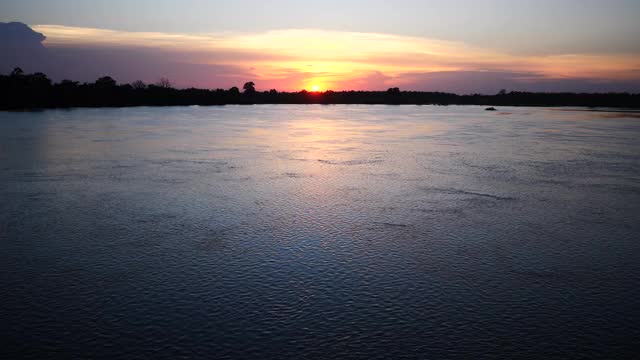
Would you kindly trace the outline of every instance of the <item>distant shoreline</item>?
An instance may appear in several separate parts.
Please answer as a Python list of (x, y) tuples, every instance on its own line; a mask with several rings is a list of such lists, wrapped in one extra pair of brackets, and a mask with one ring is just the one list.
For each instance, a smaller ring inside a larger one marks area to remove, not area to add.
[(470, 105), (494, 107), (508, 106), (525, 107), (579, 107), (583, 108), (640, 109), (640, 94), (620, 93), (554, 93), (508, 92), (505, 89), (494, 95), (473, 94), (468, 96), (441, 92), (402, 91), (398, 88), (391, 88), (386, 91), (337, 91), (309, 92), (305, 90), (297, 92), (280, 92), (274, 89), (267, 91), (256, 91), (254, 82), (245, 83), (242, 93), (238, 87), (227, 89), (174, 89), (168, 80), (164, 79), (158, 84), (147, 85), (140, 81), (129, 84), (119, 84), (109, 76), (100, 78), (93, 83), (83, 83), (67, 80), (54, 83), (43, 73), (25, 74), (17, 67), (10, 75), (0, 75), (0, 110), (18, 110), (86, 107), (84, 108), (151, 106), (193, 106), (279, 104), (368, 105)]

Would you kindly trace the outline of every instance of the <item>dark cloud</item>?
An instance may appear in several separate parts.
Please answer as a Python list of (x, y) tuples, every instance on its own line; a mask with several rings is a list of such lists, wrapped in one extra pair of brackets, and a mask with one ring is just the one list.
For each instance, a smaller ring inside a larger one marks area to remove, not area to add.
[(27, 48), (40, 49), (44, 48), (42, 43), (46, 38), (43, 34), (33, 31), (30, 27), (25, 24), (17, 22), (12, 22), (8, 23), (0, 23), (0, 45), (7, 48)]
[(0, 72), (5, 73), (18, 66), (23, 68), (28, 71), (40, 71), (44, 70), (41, 66), (41, 60), (47, 56), (47, 52), (42, 43), (46, 38), (43, 34), (34, 31), (25, 24), (17, 22), (0, 23), (0, 52), (3, 56), (0, 56)]

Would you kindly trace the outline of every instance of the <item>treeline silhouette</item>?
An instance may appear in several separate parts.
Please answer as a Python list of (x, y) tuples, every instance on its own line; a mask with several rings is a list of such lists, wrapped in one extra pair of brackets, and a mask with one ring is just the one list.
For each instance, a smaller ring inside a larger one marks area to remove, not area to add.
[(631, 108), (640, 108), (640, 94), (620, 93), (549, 93), (507, 92), (503, 90), (495, 95), (461, 95), (439, 92), (426, 92), (402, 91), (398, 88), (391, 88), (386, 91), (339, 91), (309, 92), (304, 90), (297, 92), (279, 92), (275, 89), (262, 92), (256, 91), (254, 82), (247, 82), (241, 91), (237, 86), (229, 89), (177, 89), (172, 87), (170, 81), (163, 78), (158, 83), (148, 85), (140, 81), (120, 85), (112, 78), (108, 76), (99, 79), (92, 83), (82, 83), (66, 80), (54, 84), (44, 73), (25, 74), (19, 67), (7, 75), (0, 75), (0, 109), (8, 110), (47, 108), (148, 106), (201, 105), (250, 104), (405, 104), (519, 106), (565, 106)]

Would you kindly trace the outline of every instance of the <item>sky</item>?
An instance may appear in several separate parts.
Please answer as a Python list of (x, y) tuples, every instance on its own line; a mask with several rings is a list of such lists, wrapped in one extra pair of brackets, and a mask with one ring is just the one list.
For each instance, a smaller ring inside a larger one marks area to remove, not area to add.
[[(254, 80), (258, 89), (298, 90), (318, 86), (324, 90), (381, 90), (396, 86), (408, 90), (443, 91), (462, 93), (493, 93), (502, 89), (524, 91), (640, 91), (640, 0), (451, 0), (445, 1), (413, 0), (335, 0), (313, 1), (278, 0), (262, 1), (240, 0), (229, 1), (203, 0), (0, 0), (0, 22), (20, 22), (46, 37), (44, 41), (25, 30), (18, 36), (15, 31), (0, 31), (0, 48), (6, 47), (11, 55), (0, 61), (0, 70), (4, 72), (17, 62), (28, 70), (45, 70), (55, 79), (70, 78), (87, 82), (107, 73), (122, 83), (140, 79), (149, 83), (166, 76), (178, 87), (226, 88)], [(34, 52), (42, 40), (42, 48)]]

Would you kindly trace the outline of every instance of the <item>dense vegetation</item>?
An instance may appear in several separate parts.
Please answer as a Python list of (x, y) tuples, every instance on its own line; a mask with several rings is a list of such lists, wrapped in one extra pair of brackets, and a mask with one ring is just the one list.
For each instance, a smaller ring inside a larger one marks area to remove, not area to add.
[(237, 86), (227, 90), (187, 89), (174, 89), (168, 80), (163, 79), (156, 84), (147, 85), (140, 81), (129, 84), (118, 85), (116, 81), (110, 77), (103, 77), (92, 83), (83, 83), (67, 80), (54, 83), (43, 73), (27, 74), (18, 68), (8, 75), (0, 75), (0, 109), (9, 110), (41, 108), (145, 106), (246, 104), (413, 104), (520, 106), (573, 106), (596, 107), (640, 108), (640, 94), (618, 93), (587, 94), (581, 93), (545, 93), (511, 92), (502, 91), (495, 95), (458, 95), (449, 93), (401, 91), (397, 88), (392, 88), (386, 91), (365, 91), (287, 92), (279, 92), (275, 90), (261, 92), (255, 91), (255, 84), (251, 82), (245, 84), (242, 92)]

